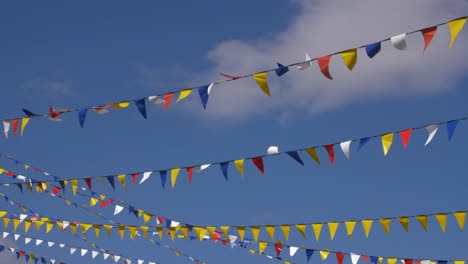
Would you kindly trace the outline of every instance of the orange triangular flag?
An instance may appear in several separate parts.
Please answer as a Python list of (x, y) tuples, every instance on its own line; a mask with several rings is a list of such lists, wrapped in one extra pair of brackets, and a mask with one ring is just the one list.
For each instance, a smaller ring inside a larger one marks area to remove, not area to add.
[(330, 54), (329, 56), (325, 56), (317, 59), (318, 64), (321, 72), (325, 77), (331, 80), (333, 79), (331, 75), (330, 76), (329, 68), (329, 64), (332, 56)]
[(422, 34), (424, 39), (425, 45), (424, 43), (423, 55), (424, 53), (431, 42), (437, 30), (437, 26), (433, 26), (433, 27), (426, 28), (422, 30), (421, 31)]
[(170, 93), (164, 94), (164, 111), (166, 111), (168, 109), (175, 94), (175, 93), (171, 92), (173, 93)]

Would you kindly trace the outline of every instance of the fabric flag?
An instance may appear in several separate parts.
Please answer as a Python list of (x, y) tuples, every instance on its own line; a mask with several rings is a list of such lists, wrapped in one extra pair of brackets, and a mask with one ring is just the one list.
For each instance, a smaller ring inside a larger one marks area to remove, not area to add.
[(161, 171), (160, 170), (160, 175), (161, 183), (164, 190), (166, 182), (167, 176), (167, 171), (165, 170)]
[(180, 171), (180, 168), (175, 168), (171, 170), (171, 185), (173, 189), (176, 183), (177, 177)]
[(241, 176), (244, 176), (244, 159), (239, 159), (241, 160), (235, 160), (234, 163), (239, 172)]
[(323, 225), (322, 223), (314, 223), (313, 225), (312, 223), (312, 228), (314, 232), (316, 240), (318, 241), (320, 237), (321, 232)]
[(437, 132), (438, 128), (438, 125), (430, 125), (425, 127), (426, 131), (429, 133), (428, 137), (424, 146), (428, 145), (432, 140)]
[(400, 50), (406, 50), (407, 48), (406, 37), (406, 33), (404, 33), (399, 35), (391, 37), (390, 40), (391, 44), (397, 49)]
[(333, 240), (339, 225), (339, 222), (329, 222), (328, 225), (330, 235), (330, 239)]
[(227, 181), (228, 179), (228, 170), (229, 162), (221, 162), (220, 165), (223, 175), (224, 176)]
[(156, 104), (160, 104), (164, 103), (164, 99), (163, 99), (158, 96), (149, 96), (148, 99), (151, 103)]
[(277, 258), (280, 258), (281, 253), (283, 248), (283, 246), (281, 242), (281, 241), (278, 240), (276, 244), (274, 245), (276, 254), (277, 254)]
[(30, 120), (30, 118), (28, 117), (24, 117), (23, 119), (22, 117), (21, 128), (21, 136), (23, 135), (25, 127), (26, 127)]
[(406, 148), (408, 144), (410, 136), (413, 130), (412, 128), (405, 130), (400, 132), (400, 135), (402, 139), (402, 143), (404, 148)]
[[(113, 189), (115, 190), (115, 183), (114, 176), (106, 176), (106, 178)], [(63, 189), (65, 190), (64, 186), (62, 186), (62, 190)]]
[(289, 239), (290, 227), (290, 225), (280, 225), (280, 228), (284, 236), (286, 241), (290, 240)]
[(373, 220), (362, 220), (361, 223), (365, 232), (366, 238), (368, 238), (373, 222)]
[(330, 253), (330, 251), (326, 250), (322, 250), (320, 251), (319, 251), (321, 259), (323, 260), (321, 261), (325, 261)]
[(372, 58), (380, 52), (381, 48), (381, 42), (377, 42), (375, 43), (369, 44), (365, 46), (365, 49), (367, 54), (369, 58)]
[(35, 117), (40, 115), (33, 113), (32, 112), (28, 110), (23, 108), (22, 110), (25, 114), (26, 116), (31, 117)]
[(19, 119), (14, 119), (10, 121), (12, 122), (11, 123), (13, 128), (13, 132), (15, 136), (17, 135), (18, 131), (19, 123)]
[(259, 251), (258, 249), (259, 254), (262, 254), (268, 245), (268, 243), (266, 242), (259, 242)]
[(126, 188), (126, 176), (125, 174), (121, 174), (117, 176), (117, 177), (123, 188)]
[(416, 216), (416, 218), (426, 232), (427, 232), (428, 222), (428, 216), (426, 215), (420, 215)]
[(325, 56), (317, 59), (318, 64), (321, 72), (325, 77), (331, 80), (333, 79), (331, 75), (330, 76), (329, 68), (329, 64), (332, 56), (330, 54), (329, 56)]
[(209, 98), (208, 89), (209, 85), (205, 85), (197, 88), (201, 101), (203, 108), (206, 109), (207, 103)]
[(271, 240), (271, 241), (275, 241), (274, 240), (275, 229), (276, 227), (272, 225), (269, 225), (265, 226), (265, 229)]
[(381, 136), (382, 145), (384, 154), (385, 157), (389, 151), (393, 141), (393, 133), (389, 133)]
[(6, 120), (3, 120), (4, 130), (4, 134), (6, 138), (8, 138), (8, 134), (10, 129), (10, 121)]
[(440, 226), (442, 231), (445, 232), (446, 230), (447, 214), (445, 214), (439, 213), (441, 214), (436, 214), (435, 217), (438, 222)]
[(305, 70), (311, 66), (311, 59), (308, 53), (306, 53), (305, 56), (305, 61), (301, 63), (297, 64), (298, 71), (299, 70)]
[(143, 175), (142, 179), (140, 180), (139, 184), (142, 184), (144, 182), (151, 176), (152, 172), (151, 171), (149, 172), (144, 172)]
[(409, 230), (409, 217), (399, 217), (398, 220), (399, 222), (403, 227), (406, 232), (410, 231)]
[(357, 149), (358, 151), (367, 144), (370, 140), (370, 138), (361, 138), (359, 142), (358, 148)]
[(289, 247), (290, 251), (290, 256), (293, 257), (296, 253), (299, 248), (297, 247), (291, 246)]
[(275, 71), (276, 75), (280, 77), (289, 71), (289, 68), (277, 62), (278, 68), (275, 69)]
[(348, 237), (352, 237), (352, 236), (356, 223), (355, 221), (345, 221), (345, 225)]
[(240, 241), (244, 241), (245, 231), (245, 226), (240, 226), (236, 227), (236, 229), (239, 235)]
[(424, 43), (423, 55), (431, 42), (436, 33), (437, 29), (437, 26), (433, 26), (433, 27), (426, 28), (421, 30), (421, 32), (423, 36), (425, 44)]
[(459, 120), (455, 120), (448, 122), (446, 125), (448, 133), (448, 140), (450, 141), (452, 137), (459, 122)]
[(264, 167), (263, 160), (261, 156), (257, 157), (251, 159), (254, 164), (258, 169), (261, 173), (263, 176), (264, 174)]
[(297, 151), (287, 151), (286, 153), (292, 158), (300, 164), (304, 166), (304, 164), (300, 156)]
[(279, 147), (277, 146), (270, 146), (267, 150), (267, 155), (275, 155), (279, 154)]
[(379, 219), (379, 221), (381, 224), (387, 235), (388, 235), (390, 231), (391, 219), (389, 218), (381, 218), (383, 219)]
[(187, 89), (180, 91), (180, 93), (178, 99), (176, 100), (176, 104), (177, 103), (182, 100), (186, 98), (192, 93), (192, 89)]
[(335, 164), (334, 163), (334, 144), (329, 144), (331, 145), (325, 145), (324, 147), (326, 150), (328, 154), (331, 165)]
[(320, 160), (316, 152), (316, 149), (314, 148), (309, 148), (305, 150), (309, 155), (312, 159), (314, 159), (315, 162), (320, 165)]
[(352, 262), (352, 264), (357, 264), (359, 260), (359, 258), (362, 256), (352, 253), (350, 253), (350, 257)]
[(343, 264), (344, 254), (339, 252), (338, 252), (336, 253), (335, 253), (337, 261), (338, 264)]
[(253, 77), (256, 82), (262, 91), (269, 96), (271, 96), (268, 84), (267, 77), (267, 72), (263, 72), (255, 74), (254, 73)]
[(305, 224), (296, 224), (296, 228), (301, 234), (305, 239), (306, 236), (306, 229), (307, 225)]
[(134, 102), (138, 110), (145, 119), (147, 119), (147, 114), (146, 107), (145, 98), (140, 98), (142, 99), (135, 100)]
[(449, 47), (453, 47), (452, 46), (458, 34), (462, 29), (467, 19), (466, 17), (462, 18), (461, 18), (451, 21), (447, 24), (449, 28), (451, 36)]
[(357, 49), (349, 49), (351, 50), (343, 51), (341, 54), (343, 61), (347, 68), (351, 71), (352, 71), (357, 61)]
[(190, 184), (192, 183), (193, 175), (193, 171), (194, 167), (193, 166), (191, 167), (187, 167), (186, 169), (188, 177), (189, 182)]
[(176, 93), (171, 92), (171, 93), (164, 94), (164, 111), (166, 111), (168, 109), (175, 94)]
[(309, 262), (314, 252), (314, 250), (310, 249), (306, 249), (305, 253), (306, 253), (307, 262)]
[(464, 230), (466, 215), (466, 211), (461, 211), (459, 212), (455, 212), (454, 215), (461, 230)]
[(83, 108), (78, 111), (78, 116), (80, 127), (83, 128), (84, 126), (85, 121), (87, 113), (88, 108)]
[(350, 146), (352, 141), (350, 139), (349, 141), (343, 142), (340, 143), (340, 146), (343, 152), (347, 159), (350, 159)]
[(260, 231), (260, 227), (258, 226), (251, 226), (250, 228), (255, 242), (259, 241), (258, 240), (258, 238)]

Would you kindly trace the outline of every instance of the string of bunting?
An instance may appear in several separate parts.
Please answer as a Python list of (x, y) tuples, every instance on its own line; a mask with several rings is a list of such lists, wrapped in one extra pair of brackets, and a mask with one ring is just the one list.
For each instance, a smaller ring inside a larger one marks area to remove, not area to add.
[(61, 264), (65, 264), (65, 262), (58, 262), (54, 259), (50, 259), (45, 257), (39, 256), (35, 254), (26, 252), (22, 250), (13, 247), (0, 244), (0, 252), (6, 251), (5, 250), (5, 249), (11, 252), (16, 254), (16, 258), (19, 260), (24, 258), (25, 262), (31, 261), (35, 261), (33, 262), (37, 264), (40, 261), (45, 264), (48, 263), (54, 264), (56, 263)]
[[(213, 165), (219, 165), (224, 178), (228, 181), (228, 172), (231, 162), (236, 167), (241, 176), (244, 176), (244, 164), (246, 160), (250, 160), (260, 172), (263, 176), (265, 174), (264, 163), (264, 158), (269, 156), (286, 155), (293, 159), (301, 165), (305, 165), (299, 153), (304, 152), (314, 160), (319, 166), (321, 162), (316, 149), (323, 148), (327, 153), (331, 165), (334, 165), (335, 155), (335, 145), (339, 146), (347, 159), (350, 159), (351, 143), (358, 143), (357, 151), (367, 144), (372, 138), (380, 138), (384, 155), (387, 155), (393, 143), (395, 134), (400, 134), (404, 149), (407, 147), (412, 133), (417, 130), (424, 130), (429, 134), (424, 145), (426, 146), (433, 140), (441, 125), (445, 125), (447, 130), (448, 140), (451, 140), (460, 121), (468, 120), (468, 116), (457, 119), (391, 132), (344, 141), (317, 146), (302, 148), (286, 151), (280, 151), (278, 147), (274, 146), (269, 148), (266, 155), (262, 155), (218, 162), (158, 170), (139, 172), (124, 173), (116, 175), (88, 177), (84, 178), (74, 178), (60, 181), (58, 177), (53, 176), (53, 180), (43, 180), (35, 182), (31, 181), (27, 182), (25, 176), (0, 168), (0, 174), (5, 173), (5, 175), (24, 182), (4, 183), (0, 184), (26, 184), (30, 190), (33, 184), (38, 184), (46, 189), (47, 183), (60, 183), (61, 189), (65, 189), (65, 185), (70, 183), (74, 194), (75, 194), (80, 181), (84, 182), (92, 192), (92, 180), (97, 180), (101, 182), (108, 182), (115, 191), (117, 180), (123, 188), (127, 188), (127, 177), (131, 177), (131, 183), (134, 184), (141, 176), (140, 184), (149, 179), (153, 173), (159, 173), (162, 187), (165, 188), (167, 178), (170, 177), (172, 189), (174, 188), (181, 170), (185, 170), (188, 176), (189, 182), (192, 182), (194, 172), (200, 172)], [(26, 170), (29, 165), (25, 164)], [(60, 188), (57, 185), (53, 188)]]
[(78, 112), (79, 125), (83, 128), (88, 111), (91, 110), (98, 114), (103, 114), (108, 113), (110, 108), (117, 110), (128, 107), (132, 102), (144, 118), (147, 119), (146, 101), (156, 104), (164, 104), (164, 112), (168, 109), (177, 93), (178, 95), (176, 103), (186, 98), (193, 93), (194, 90), (198, 91), (202, 105), (206, 110), (210, 92), (214, 86), (223, 83), (252, 77), (264, 93), (271, 96), (267, 78), (268, 73), (273, 72), (279, 77), (287, 73), (290, 67), (296, 66), (299, 70), (304, 70), (310, 68), (312, 61), (317, 61), (321, 73), (328, 79), (333, 79), (330, 73), (329, 66), (332, 57), (336, 55), (340, 55), (346, 67), (352, 71), (357, 61), (357, 55), (358, 49), (364, 49), (369, 58), (376, 56), (381, 50), (381, 43), (389, 41), (396, 49), (401, 50), (407, 49), (406, 37), (411, 34), (420, 32), (424, 40), (423, 54), (431, 42), (437, 31), (439, 26), (447, 25), (450, 32), (450, 41), (449, 46), (451, 47), (459, 33), (463, 28), (468, 17), (462, 17), (426, 28), (417, 30), (387, 38), (383, 40), (323, 56), (311, 59), (307, 52), (305, 61), (297, 62), (287, 65), (277, 63), (278, 67), (273, 69), (265, 70), (255, 73), (237, 76), (221, 73), (221, 75), (227, 79), (223, 79), (193, 88), (187, 88), (153, 96), (149, 96), (137, 99), (126, 100), (115, 103), (110, 103), (97, 106), (74, 109), (54, 109), (51, 105), (47, 114), (36, 114), (28, 110), (24, 109), (25, 117), (11, 118), (2, 120), (4, 127), (4, 133), (7, 138), (11, 127), (15, 136), (20, 132), (22, 136), (26, 126), (32, 118), (45, 117), (53, 121), (61, 121), (60, 116), (66, 113)]

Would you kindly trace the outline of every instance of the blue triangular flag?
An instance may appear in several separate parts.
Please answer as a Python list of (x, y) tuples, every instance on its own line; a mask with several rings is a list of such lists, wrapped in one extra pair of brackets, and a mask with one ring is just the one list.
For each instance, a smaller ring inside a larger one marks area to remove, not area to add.
[(289, 70), (289, 68), (279, 63), (277, 63), (278, 67), (279, 68), (275, 69), (275, 74), (276, 72), (277, 76), (281, 76), (288, 72)]
[(309, 262), (312, 255), (313, 255), (314, 251), (315, 250), (310, 249), (306, 249), (306, 252), (307, 262)]
[(167, 171), (165, 170), (161, 171), (160, 172), (161, 183), (164, 190), (166, 182), (167, 175)]
[(454, 120), (452, 121), (451, 121), (446, 124), (448, 132), (448, 140), (450, 141), (453, 135), (458, 124), (459, 120)]
[(63, 180), (59, 181), (59, 183), (62, 188), (63, 192), (65, 192), (65, 184)]
[(16, 251), (16, 253), (15, 251), (17, 259), (19, 259), (20, 255), (19, 252)]
[(224, 176), (227, 181), (228, 179), (228, 170), (229, 162), (224, 162), (220, 163), (221, 168)]
[(96, 192), (92, 191), (91, 192), (91, 196), (95, 196), (96, 194)]
[(209, 97), (208, 91), (209, 85), (206, 85), (198, 87), (198, 90), (202, 104), (205, 110), (206, 108)]
[(5, 246), (1, 245), (0, 246), (0, 252), (4, 251)]
[(193, 230), (193, 226), (188, 224), (186, 224), (186, 226), (190, 232)]
[(25, 261), (28, 262), (30, 258), (30, 255), (28, 254), (23, 255), (25, 256)]
[(297, 151), (287, 151), (286, 153), (292, 158), (302, 165), (304, 165), (303, 161), (302, 160)]
[[(17, 185), (21, 192), (23, 192), (22, 184), (21, 183), (17, 183)], [(5, 195), (5, 197), (6, 197), (6, 196)]]
[(373, 264), (377, 264), (378, 262), (378, 257), (374, 256), (370, 256), (370, 260)]
[(85, 108), (80, 110), (79, 109), (78, 115), (79, 121), (81, 128), (83, 128), (85, 121), (86, 116), (87, 114), (87, 110), (89, 110)]
[(440, 264), (446, 264), (449, 262), (446, 260), (438, 260), (437, 263)]
[(34, 260), (35, 264), (37, 264), (39, 259), (35, 257)]
[(365, 147), (366, 143), (371, 139), (369, 138), (361, 138), (359, 142), (359, 144), (357, 150), (360, 150), (364, 145)]
[(46, 263), (46, 261), (45, 257), (41, 257), (41, 261), (44, 263)]
[(380, 42), (376, 42), (376, 43), (369, 44), (365, 46), (366, 52), (369, 58), (372, 58), (380, 52), (381, 48), (381, 44)]
[(110, 184), (115, 191), (115, 185), (114, 176), (106, 176), (107, 179)]
[(143, 99), (139, 99), (134, 101), (137, 108), (141, 114), (146, 120), (147, 116), (147, 115), (145, 103), (145, 98), (141, 98)]
[(22, 109), (23, 112), (29, 117), (40, 116), (38, 115), (33, 113), (26, 109)]

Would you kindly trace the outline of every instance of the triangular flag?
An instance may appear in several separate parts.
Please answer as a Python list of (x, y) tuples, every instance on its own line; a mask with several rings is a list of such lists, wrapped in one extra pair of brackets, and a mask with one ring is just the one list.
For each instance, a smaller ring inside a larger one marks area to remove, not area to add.
[(359, 140), (359, 144), (357, 149), (358, 151), (363, 147), (370, 141), (370, 138), (362, 138)]
[(336, 252), (335, 255), (336, 255), (337, 263), (338, 264), (343, 264), (344, 254), (339, 252)]
[[(115, 183), (114, 176), (106, 176), (106, 178), (113, 189), (115, 190)], [(64, 189), (66, 188), (61, 188)]]
[(409, 217), (399, 217), (398, 220), (405, 230), (407, 233), (409, 230)]
[(175, 93), (171, 92), (171, 93), (164, 94), (164, 111), (166, 111), (169, 107), (173, 98)]
[(365, 49), (367, 54), (369, 58), (372, 58), (380, 52), (381, 48), (381, 42), (377, 42), (375, 43), (369, 44), (365, 46)]
[(310, 249), (306, 249), (305, 253), (306, 253), (307, 262), (309, 262), (311, 258), (312, 254), (313, 256), (314, 250)]
[(332, 56), (330, 55), (329, 55), (317, 59), (318, 64), (321, 72), (325, 77), (331, 80), (333, 79), (331, 75), (330, 76), (329, 68), (329, 64)]
[(417, 216), (416, 217), (416, 218), (419, 222), (425, 231), (427, 231), (428, 221), (428, 216), (426, 215), (419, 215)]
[(312, 159), (314, 159), (315, 162), (320, 165), (320, 160), (318, 156), (315, 148), (309, 148), (305, 150), (309, 155)]
[(260, 227), (258, 226), (251, 226), (250, 228), (255, 242), (259, 241), (258, 240), (258, 238), (260, 231)]
[(148, 172), (144, 172), (143, 175), (142, 179), (140, 180), (139, 184), (142, 184), (144, 182), (151, 176), (152, 172), (150, 171)]
[(23, 119), (22, 117), (21, 128), (21, 136), (23, 135), (24, 131), (25, 128), (30, 120), (30, 118), (28, 117), (24, 117)]
[(224, 235), (225, 239), (229, 239), (228, 231), (230, 227), (228, 226), (221, 226), (220, 228)]
[(449, 47), (453, 47), (452, 46), (458, 34), (462, 29), (467, 19), (466, 17), (462, 18), (461, 18), (448, 22), (448, 24), (447, 24), (449, 28), (451, 36)]
[(242, 176), (244, 176), (244, 159), (239, 159), (241, 160), (235, 160), (234, 163), (236, 166), (236, 167), (241, 175)]
[(266, 230), (272, 242), (273, 240), (274, 242), (275, 227), (277, 226), (271, 225), (267, 225), (266, 227), (265, 225), (265, 230)]
[(330, 239), (333, 240), (339, 225), (339, 222), (329, 222), (328, 225), (330, 235)]
[(193, 168), (193, 166), (191, 167), (187, 167), (186, 170), (188, 175), (188, 179), (190, 184), (192, 183), (193, 173), (194, 166)]
[(357, 264), (359, 260), (359, 258), (362, 256), (352, 253), (350, 253), (350, 257), (352, 262), (352, 264)]
[(340, 146), (343, 152), (347, 159), (350, 159), (350, 145), (352, 141), (353, 140), (348, 140), (350, 141), (342, 142), (341, 141)]
[(286, 153), (292, 158), (299, 163), (304, 166), (304, 164), (302, 160), (297, 151), (287, 151)]
[(461, 211), (459, 212), (455, 212), (454, 215), (461, 230), (464, 230), (466, 215), (466, 211)]
[(440, 214), (435, 214), (435, 217), (438, 222), (440, 226), (442, 231), (445, 232), (446, 230), (447, 214), (439, 213)]
[(296, 229), (301, 233), (304, 238), (306, 237), (306, 229), (307, 225), (305, 224), (296, 224)]
[(245, 226), (239, 226), (237, 227), (236, 228), (236, 229), (239, 235), (240, 241), (242, 242), (244, 241), (245, 231)]
[(81, 109), (78, 111), (78, 115), (79, 123), (82, 129), (84, 127), (85, 119), (86, 119), (87, 111), (89, 109), (85, 108), (83, 109)]
[(329, 159), (332, 166), (334, 163), (334, 144), (329, 144), (331, 145), (325, 145), (324, 147), (326, 150), (329, 156)]
[(70, 180), (72, 187), (73, 195), (76, 196), (76, 194), (78, 186), (78, 181), (77, 179), (73, 179), (71, 180)]
[(161, 183), (164, 190), (166, 182), (167, 176), (167, 171), (165, 170), (161, 171), (160, 170), (160, 175)]
[(275, 71), (276, 75), (280, 77), (289, 71), (289, 68), (279, 63), (277, 63), (278, 66), (279, 67), (275, 69)]
[(448, 140), (450, 141), (452, 137), (459, 122), (459, 120), (455, 120), (448, 122), (446, 125), (448, 133)]
[(209, 97), (208, 90), (209, 85), (206, 85), (198, 87), (198, 90), (202, 105), (205, 110), (206, 108)]
[(134, 101), (136, 106), (138, 110), (145, 119), (147, 119), (147, 113), (146, 109), (145, 98), (142, 98)]
[(433, 26), (433, 27), (426, 28), (421, 30), (421, 32), (423, 36), (425, 44), (424, 45), (423, 54), (424, 54), (427, 48), (431, 42), (433, 38), (436, 33), (437, 29), (437, 26)]
[(379, 219), (379, 221), (387, 234), (389, 234), (390, 230), (391, 220), (390, 218), (381, 218), (383, 219)]
[(327, 250), (322, 250), (320, 251), (319, 252), (322, 260), (325, 261), (329, 254), (331, 252)]
[(364, 230), (365, 232), (366, 238), (368, 238), (370, 231), (372, 226), (373, 220), (362, 220), (361, 222)]
[(290, 240), (289, 239), (290, 227), (290, 225), (280, 225), (280, 228), (284, 236), (286, 241)]
[(391, 44), (397, 49), (402, 50), (406, 50), (407, 48), (406, 37), (406, 33), (404, 33), (399, 35), (391, 37), (390, 40)]
[(387, 258), (387, 260), (388, 264), (396, 264), (397, 258)]
[(305, 56), (305, 61), (301, 63), (297, 64), (297, 65), (298, 70), (302, 70), (301, 71), (306, 69), (310, 67), (311, 65), (311, 59), (308, 53), (306, 53)]
[(400, 132), (400, 135), (402, 139), (402, 143), (404, 148), (406, 148), (408, 144), (410, 136), (413, 130), (412, 128), (405, 130)]
[(351, 71), (352, 71), (357, 61), (357, 49), (349, 49), (351, 50), (343, 51), (341, 54), (343, 61), (347, 68)]
[(426, 130), (429, 134), (425, 144), (425, 146), (429, 144), (432, 140), (437, 132), (438, 128), (438, 125), (430, 125), (425, 127)]
[(268, 243), (266, 242), (259, 242), (259, 254), (262, 254), (268, 245)]
[(192, 89), (187, 89), (180, 91), (180, 93), (178, 99), (176, 100), (176, 104), (177, 103), (182, 100), (186, 98), (192, 93)]
[(120, 213), (123, 209), (123, 207), (118, 205), (115, 205), (114, 215), (116, 215)]
[(10, 129), (10, 121), (6, 120), (3, 120), (4, 130), (4, 134), (6, 138), (8, 138), (8, 134)]
[(117, 176), (118, 179), (122, 186), (122, 187), (126, 188), (126, 174), (121, 174)]
[(228, 179), (228, 172), (229, 162), (221, 162), (220, 165), (223, 175), (224, 176), (227, 181)]
[(17, 135), (19, 124), (19, 119), (13, 119), (11, 122), (13, 128), (13, 132), (15, 136)]
[(270, 92), (267, 80), (267, 72), (263, 72), (255, 74), (254, 73), (253, 77), (256, 82), (262, 91), (269, 96), (271, 95)]
[(173, 189), (176, 183), (177, 177), (180, 171), (180, 168), (175, 168), (171, 170), (171, 185)]
[(257, 157), (251, 158), (252, 161), (262, 174), (263, 176), (264, 174), (264, 169), (263, 158), (261, 156)]
[(321, 232), (323, 225), (322, 223), (315, 223), (311, 225), (313, 226), (312, 227), (315, 235), (316, 240), (318, 241), (320, 237)]
[(295, 255), (295, 254), (299, 248), (297, 247), (291, 246), (289, 247), (290, 251), (290, 255), (291, 257)]
[(353, 233), (356, 223), (355, 221), (345, 221), (345, 225), (347, 232), (348, 237), (351, 237)]
[(393, 133), (387, 133), (389, 134), (382, 135), (381, 138), (383, 150), (385, 156), (387, 155), (388, 151), (389, 151), (393, 141)]

